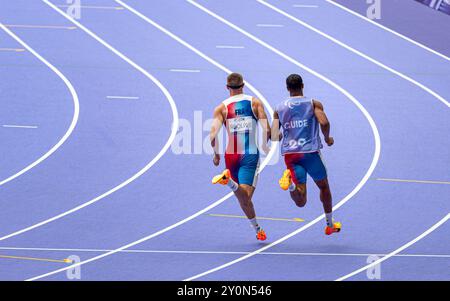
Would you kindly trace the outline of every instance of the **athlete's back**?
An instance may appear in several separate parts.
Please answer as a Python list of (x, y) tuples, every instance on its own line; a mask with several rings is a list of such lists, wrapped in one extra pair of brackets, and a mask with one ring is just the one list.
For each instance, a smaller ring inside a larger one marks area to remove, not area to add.
[(291, 97), (279, 104), (276, 109), (282, 130), (283, 138), (281, 146), (281, 151), (282, 155), (290, 153), (306, 153), (317, 152), (323, 147), (319, 133), (320, 125), (314, 113), (314, 103), (313, 99), (306, 97), (300, 96), (298, 97)]
[(245, 94), (239, 94), (228, 98), (222, 102), (226, 108), (226, 112), (224, 118), (224, 123), (226, 127), (229, 139), (226, 154), (258, 154), (258, 149), (256, 140), (257, 128), (257, 118), (253, 110), (253, 97)]

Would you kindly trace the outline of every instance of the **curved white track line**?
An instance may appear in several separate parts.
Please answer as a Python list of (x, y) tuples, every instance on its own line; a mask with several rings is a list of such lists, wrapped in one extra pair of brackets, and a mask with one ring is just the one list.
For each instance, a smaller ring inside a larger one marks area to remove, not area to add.
[[(116, 249), (71, 266), (27, 279), (27, 281), (32, 281), (44, 278), (87, 263), (95, 261), (122, 251), (165, 233), (201, 215), (220, 204), (232, 196), (233, 192), (229, 194), (209, 206), (181, 221), (152, 234), (141, 239)], [(310, 72), (329, 83), (340, 91), (350, 99), (363, 113), (369, 121), (375, 137), (375, 151), (374, 158), (370, 167), (364, 178), (350, 194), (335, 207), (336, 209), (342, 205), (355, 194), (364, 184), (369, 178), (377, 164), (380, 152), (380, 140), (378, 131), (374, 122), (370, 115), (365, 109), (353, 96), (333, 82), (305, 66), (297, 62), (297, 65)], [(191, 45), (136, 10), (120, 0), (114, 0), (118, 3), (148, 23), (155, 27), (209, 62), (225, 72), (230, 73), (230, 70), (212, 59)], [(274, 153), (274, 146), (263, 164), (261, 170), (267, 165)], [(270, 107), (262, 95), (257, 95), (268, 108), (272, 114)], [(255, 94), (259, 94), (254, 88), (247, 83), (247, 85)], [(325, 217), (321, 215), (314, 224), (315, 223)]]
[(420, 88), (424, 90), (443, 103), (448, 107), (450, 107), (450, 103), (444, 98), (429, 88), (415, 80), (404, 74), (390, 67), (367, 55), (358, 50), (357, 50), (335, 38), (321, 31), (307, 23), (291, 15), (275, 6), (268, 3), (263, 0), (255, 0), (265, 6), (280, 14), (301, 25), (309, 29), (344, 48), (367, 60), (388, 71), (415, 85)]
[[(377, 127), (372, 117), (360, 102), (356, 98), (343, 88), (328, 78), (321, 74), (302, 64), (293, 58), (287, 55), (234, 24), (230, 22), (199, 4), (191, 0), (187, 0), (187, 1), (201, 10), (244, 35), (273, 52), (282, 57), (288, 61), (321, 79), (342, 93), (356, 105), (364, 115), (368, 121), (374, 134), (375, 144), (375, 149), (372, 162), (368, 170), (363, 178), (353, 190), (345, 197), (333, 207), (334, 210), (338, 209), (354, 196), (363, 186), (368, 181), (374, 170), (378, 162), (381, 150), (381, 141)], [(289, 234), (266, 246), (239, 258), (217, 267), (184, 280), (188, 281), (193, 280), (225, 268), (251, 257), (279, 244), (312, 226), (323, 219), (324, 215), (323, 214), (299, 229)]]
[(335, 280), (338, 281), (342, 281), (347, 279), (363, 271), (380, 264), (390, 258), (396, 255), (411, 246), (425, 237), (434, 231), (442, 225), (448, 220), (450, 219), (450, 213), (434, 225), (417, 237), (406, 244), (400, 247), (387, 255), (376, 261), (342, 277), (341, 277)]
[[(100, 255), (67, 267), (28, 279), (25, 281), (32, 281), (44, 278), (54, 274), (62, 272), (69, 269), (89, 263), (125, 250), (169, 231), (179, 226), (192, 220), (219, 205), (234, 195), (232, 192), (231, 192), (212, 204), (190, 216), (170, 226), (163, 229), (143, 238), (123, 246)], [(134, 14), (164, 33), (179, 43), (192, 51), (216, 67), (228, 74), (232, 72), (232, 71), (206, 55), (182, 39), (131, 7), (122, 1), (116, 0), (117, 4), (118, 3)], [(262, 94), (248, 82), (246, 82), (246, 86), (263, 102), (269, 112), (270, 116), (273, 116), (273, 111), (270, 105)], [(262, 163), (260, 169), (259, 173), (266, 167), (275, 153), (276, 149), (276, 145), (273, 145), (271, 150), (266, 158)]]
[(5, 179), (0, 181), (0, 186), (1, 186), (13, 180), (18, 177), (27, 172), (36, 166), (41, 163), (49, 157), (58, 149), (62, 146), (72, 133), (75, 128), (78, 121), (79, 115), (79, 101), (78, 96), (73, 86), (67, 78), (56, 68), (23, 41), (5, 26), (0, 22), (0, 28), (2, 29), (26, 49), (36, 57), (56, 74), (65, 84), (69, 90), (72, 96), (73, 101), (74, 109), (72, 120), (66, 132), (62, 137), (53, 147), (37, 160), (32, 163), (13, 175)]
[(29, 231), (49, 223), (80, 210), (95, 203), (121, 189), (141, 176), (151, 168), (164, 154), (170, 147), (176, 135), (179, 125), (178, 113), (176, 105), (171, 95), (165, 87), (156, 78), (106, 42), (75, 20), (68, 16), (54, 5), (46, 0), (42, 1), (48, 5), (77, 26), (89, 35), (125, 61), (153, 82), (163, 93), (170, 105), (173, 117), (173, 122), (170, 135), (164, 146), (156, 156), (143, 168), (131, 177), (108, 191), (93, 199), (67, 211), (48, 219), (28, 227), (7, 235), (0, 237), (0, 241), (10, 238)]
[(351, 14), (364, 20), (397, 36), (413, 44), (434, 54), (448, 61), (450, 61), (449, 57), (420, 43), (397, 32), (372, 20), (342, 5), (331, 0), (324, 0), (327, 2), (341, 9), (346, 11)]

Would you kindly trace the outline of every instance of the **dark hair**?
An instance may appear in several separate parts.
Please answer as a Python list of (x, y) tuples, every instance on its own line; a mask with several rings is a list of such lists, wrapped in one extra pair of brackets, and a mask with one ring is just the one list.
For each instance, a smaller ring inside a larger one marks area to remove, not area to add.
[(239, 89), (243, 87), (244, 86), (244, 82), (243, 77), (241, 74), (237, 73), (231, 73), (227, 78), (227, 87), (233, 89)]
[(286, 80), (287, 89), (290, 90), (301, 90), (303, 87), (303, 80), (301, 76), (297, 74), (292, 74), (288, 76)]

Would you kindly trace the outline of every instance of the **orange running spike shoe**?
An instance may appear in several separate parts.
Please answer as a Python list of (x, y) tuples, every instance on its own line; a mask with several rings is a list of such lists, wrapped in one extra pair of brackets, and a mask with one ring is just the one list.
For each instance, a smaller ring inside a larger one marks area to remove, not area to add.
[(291, 185), (292, 181), (291, 173), (289, 169), (286, 169), (283, 174), (279, 181), (279, 186), (280, 184), (281, 189), (286, 190), (284, 191), (288, 190), (289, 186)]
[(264, 241), (268, 238), (267, 237), (265, 231), (263, 229), (259, 229), (259, 230), (256, 236), (257, 240)]
[(341, 223), (339, 222), (334, 222), (333, 225), (333, 227), (326, 226), (325, 230), (325, 234), (327, 235), (331, 235), (331, 234), (340, 232), (341, 230)]
[(225, 169), (221, 174), (214, 176), (212, 180), (212, 184), (216, 184), (227, 185), (231, 177), (231, 173), (230, 173), (229, 169)]

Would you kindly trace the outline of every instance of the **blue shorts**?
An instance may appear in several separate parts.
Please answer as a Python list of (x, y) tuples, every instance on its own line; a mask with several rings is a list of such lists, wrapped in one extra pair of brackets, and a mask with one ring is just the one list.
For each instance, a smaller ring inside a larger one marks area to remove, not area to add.
[(314, 152), (312, 153), (299, 153), (285, 154), (284, 156), (285, 162), (287, 167), (291, 172), (292, 179), (295, 184), (302, 184), (306, 183), (308, 173), (312, 177), (314, 181), (319, 181), (327, 178), (327, 171), (322, 159), (320, 152)]
[(230, 170), (231, 176), (234, 181), (239, 184), (245, 184), (251, 186), (256, 187), (258, 175), (259, 159), (259, 154), (225, 154), (225, 162), (226, 168)]

